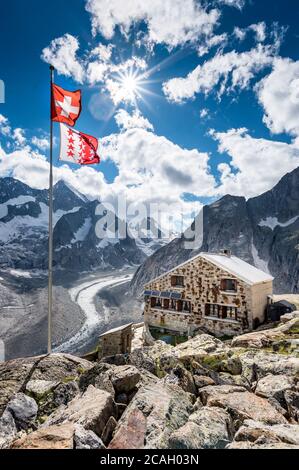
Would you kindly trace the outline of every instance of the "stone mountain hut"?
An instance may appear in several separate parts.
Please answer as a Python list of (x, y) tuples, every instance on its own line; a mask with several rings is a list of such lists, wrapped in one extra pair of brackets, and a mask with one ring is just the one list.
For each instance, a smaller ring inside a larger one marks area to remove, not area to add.
[(273, 276), (258, 269), (228, 252), (219, 254), (202, 253), (150, 282), (145, 285), (145, 306), (144, 310), (145, 324), (155, 338), (161, 334), (189, 337), (195, 334), (196, 330), (203, 329), (218, 336), (235, 336), (253, 330), (266, 320), (268, 299), (273, 294)]
[(133, 335), (133, 322), (108, 331), (103, 334), (99, 337), (99, 358), (114, 356), (118, 354), (127, 354), (131, 352), (132, 343)]

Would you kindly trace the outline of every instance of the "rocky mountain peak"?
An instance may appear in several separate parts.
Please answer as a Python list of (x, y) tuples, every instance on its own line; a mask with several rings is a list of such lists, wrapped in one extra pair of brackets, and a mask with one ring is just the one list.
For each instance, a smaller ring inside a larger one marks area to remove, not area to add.
[[(227, 195), (210, 205), (204, 207), (203, 211), (198, 217), (203, 219), (203, 228), (202, 245), (194, 250), (185, 248), (182, 238), (176, 239), (161, 249), (145, 261), (144, 265), (140, 267), (132, 282), (132, 290), (141, 292), (145, 283), (166, 271), (187, 260), (201, 251), (212, 252), (218, 252), (225, 248), (230, 249), (233, 254), (263, 270), (271, 273), (275, 278), (274, 284), (276, 292), (288, 293), (295, 293), (299, 292), (299, 180), (299, 167), (289, 174), (285, 175), (273, 189), (257, 197), (247, 200), (243, 197)], [(194, 222), (186, 233), (190, 234), (195, 226)]]
[(84, 203), (88, 202), (87, 197), (83, 195), (78, 191), (63, 180), (59, 180), (54, 186), (53, 190), (54, 204), (54, 211), (61, 209), (64, 210), (70, 210), (76, 207), (80, 207)]
[(11, 177), (1, 178), (0, 193), (0, 203), (4, 203), (11, 199), (16, 198), (20, 196), (29, 196), (37, 194), (35, 190), (24, 183), (18, 180)]
[[(79, 275), (82, 270), (87, 271), (95, 269), (121, 268), (126, 265), (141, 264), (147, 256), (137, 245), (134, 239), (128, 237), (120, 240), (99, 239), (96, 235), (95, 228), (99, 218), (96, 214), (97, 201), (91, 201), (66, 182), (61, 180), (54, 185), (54, 266), (75, 272)], [(33, 189), (21, 182), (12, 178), (1, 179), (0, 190), (0, 268), (9, 268), (25, 270), (38, 269), (47, 269), (48, 237), (48, 190)]]

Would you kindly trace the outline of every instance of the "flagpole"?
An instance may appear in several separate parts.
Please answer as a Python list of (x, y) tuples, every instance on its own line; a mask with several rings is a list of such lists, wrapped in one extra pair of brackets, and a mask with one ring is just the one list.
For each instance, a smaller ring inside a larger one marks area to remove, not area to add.
[(52, 352), (52, 321), (53, 299), (53, 134), (52, 107), (53, 90), (54, 74), (55, 69), (51, 64), (50, 69), (50, 87), (51, 89), (50, 94), (51, 98), (50, 109), (50, 162), (49, 185), (49, 248), (48, 271), (48, 345), (47, 349), (49, 354), (53, 353)]

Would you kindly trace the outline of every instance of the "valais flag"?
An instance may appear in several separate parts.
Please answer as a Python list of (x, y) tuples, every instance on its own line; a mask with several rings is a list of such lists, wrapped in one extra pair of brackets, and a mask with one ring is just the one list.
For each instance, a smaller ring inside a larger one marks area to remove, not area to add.
[(97, 153), (98, 149), (98, 141), (96, 138), (78, 131), (68, 128), (65, 124), (60, 124), (61, 139), (60, 148), (60, 160), (65, 161), (69, 163), (73, 163), (83, 165), (96, 164), (100, 163), (100, 158)]
[(74, 126), (76, 122), (80, 115), (82, 107), (81, 100), (81, 91), (70, 92), (54, 84), (52, 86), (52, 97), (51, 110), (52, 120), (56, 122), (64, 123), (72, 127)]

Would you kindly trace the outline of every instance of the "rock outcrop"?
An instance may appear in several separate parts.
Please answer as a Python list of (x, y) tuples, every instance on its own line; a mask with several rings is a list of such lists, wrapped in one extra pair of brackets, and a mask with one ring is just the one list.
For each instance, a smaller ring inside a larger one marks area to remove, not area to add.
[(261, 348), (271, 348), (277, 350), (282, 349), (286, 350), (297, 349), (299, 353), (299, 347), (296, 341), (299, 334), (299, 312), (290, 313), (287, 318), (284, 318), (282, 324), (274, 328), (250, 333), (233, 338), (232, 343), (232, 347), (240, 347), (260, 349)]
[(219, 449), (224, 448), (229, 444), (231, 437), (231, 419), (229, 414), (225, 411), (216, 407), (204, 407), (190, 416), (188, 422), (182, 427), (170, 435), (169, 444), (172, 449)]
[[(296, 352), (273, 347), (269, 341), (262, 341), (258, 350), (256, 346), (257, 337), (245, 335), (232, 342), (224, 342), (205, 334), (201, 334), (175, 347), (157, 341), (153, 346), (136, 350), (129, 356), (118, 356), (108, 364), (103, 361), (94, 363), (72, 356), (60, 354), (10, 361), (0, 365), (1, 410), (0, 414), (0, 448), (29, 449), (229, 449), (299, 448), (299, 359)], [(254, 333), (269, 338), (278, 333), (297, 335), (294, 331), (294, 316), (291, 316), (275, 329)]]

